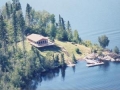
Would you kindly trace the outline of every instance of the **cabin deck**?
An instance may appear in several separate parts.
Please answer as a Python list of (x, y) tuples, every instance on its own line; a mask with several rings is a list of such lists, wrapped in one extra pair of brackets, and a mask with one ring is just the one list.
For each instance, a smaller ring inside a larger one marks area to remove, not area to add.
[(38, 47), (43, 47), (47, 46), (56, 45), (54, 43), (50, 43), (44, 44), (41, 45), (30, 42), (30, 44), (34, 46), (40, 48)]

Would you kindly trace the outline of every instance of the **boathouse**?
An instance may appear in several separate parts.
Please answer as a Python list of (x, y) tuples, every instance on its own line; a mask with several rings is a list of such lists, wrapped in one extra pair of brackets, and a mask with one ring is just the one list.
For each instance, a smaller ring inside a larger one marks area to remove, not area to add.
[(28, 40), (30, 44), (36, 47), (42, 47), (54, 45), (54, 43), (50, 41), (48, 37), (45, 37), (41, 35), (37, 34), (32, 34), (27, 36), (27, 40)]

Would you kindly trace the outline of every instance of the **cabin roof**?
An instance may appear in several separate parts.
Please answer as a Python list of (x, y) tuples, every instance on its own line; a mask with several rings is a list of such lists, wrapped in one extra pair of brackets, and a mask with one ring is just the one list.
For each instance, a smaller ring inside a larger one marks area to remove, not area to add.
[(36, 42), (42, 40), (42, 39), (46, 39), (47, 41), (48, 37), (45, 37), (41, 35), (37, 34), (30, 34), (32, 35), (28, 35), (27, 38), (28, 39), (32, 40)]

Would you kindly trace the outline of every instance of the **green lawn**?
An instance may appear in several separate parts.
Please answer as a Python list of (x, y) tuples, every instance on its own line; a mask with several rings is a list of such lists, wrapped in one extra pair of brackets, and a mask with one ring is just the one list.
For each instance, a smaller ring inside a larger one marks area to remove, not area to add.
[[(90, 48), (86, 47), (83, 45), (77, 44), (73, 44), (70, 42), (63, 42), (56, 40), (55, 41), (55, 46), (51, 46), (42, 48), (39, 48), (40, 54), (44, 56), (46, 56), (46, 53), (49, 52), (53, 52), (55, 54), (56, 53), (60, 54), (58, 53), (64, 53), (65, 59), (67, 60), (71, 60), (71, 57), (73, 53), (77, 59), (83, 58), (86, 54), (90, 53)], [(26, 50), (29, 51), (31, 50), (31, 46), (29, 42), (26, 40), (25, 41)], [(81, 54), (77, 54), (75, 50), (76, 48), (80, 48), (78, 49), (83, 53)], [(19, 41), (18, 45), (22, 50), (22, 43), (20, 42)], [(66, 51), (69, 55), (69, 57), (66, 53), (65, 54)], [(63, 51), (64, 49), (65, 51), (65, 52)]]

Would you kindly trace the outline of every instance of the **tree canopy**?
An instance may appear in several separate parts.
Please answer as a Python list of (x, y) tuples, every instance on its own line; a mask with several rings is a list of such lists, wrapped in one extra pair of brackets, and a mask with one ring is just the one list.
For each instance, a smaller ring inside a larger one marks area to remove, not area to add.
[(98, 37), (98, 42), (99, 40), (100, 46), (102, 46), (104, 48), (109, 45), (110, 40), (108, 38), (106, 35), (101, 35), (103, 36)]

